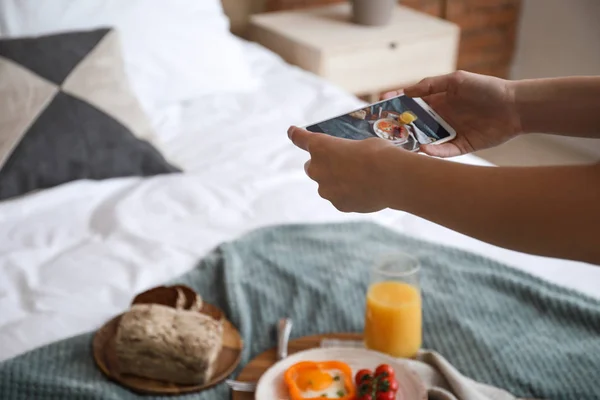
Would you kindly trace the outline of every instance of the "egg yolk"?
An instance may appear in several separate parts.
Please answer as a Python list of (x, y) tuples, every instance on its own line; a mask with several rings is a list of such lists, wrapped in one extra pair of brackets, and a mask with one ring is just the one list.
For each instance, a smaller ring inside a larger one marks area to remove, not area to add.
[(332, 385), (333, 381), (333, 377), (329, 374), (319, 369), (315, 368), (314, 369), (310, 369), (300, 372), (296, 379), (296, 385), (303, 391), (313, 390), (314, 391), (323, 390), (327, 388)]

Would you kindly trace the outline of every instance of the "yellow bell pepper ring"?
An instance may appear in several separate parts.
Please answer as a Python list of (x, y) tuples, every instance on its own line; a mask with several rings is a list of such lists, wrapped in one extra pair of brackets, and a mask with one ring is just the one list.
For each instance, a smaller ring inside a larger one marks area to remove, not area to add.
[[(328, 396), (328, 398), (335, 398), (339, 400), (354, 400), (356, 392), (352, 378), (352, 369), (347, 364), (337, 361), (330, 361), (320, 362), (304, 361), (295, 364), (288, 368), (284, 375), (284, 381), (288, 389), (291, 400), (323, 400), (323, 395), (318, 393), (323, 392), (332, 387), (340, 386), (339, 382), (343, 383), (343, 388), (339, 388), (334, 396)], [(304, 397), (309, 393), (313, 393), (312, 397)], [(335, 370), (335, 374), (331, 373)]]

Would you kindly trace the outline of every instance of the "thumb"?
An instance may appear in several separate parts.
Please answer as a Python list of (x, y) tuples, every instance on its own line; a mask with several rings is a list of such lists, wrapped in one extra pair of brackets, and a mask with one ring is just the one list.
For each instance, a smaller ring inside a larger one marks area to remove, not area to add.
[(463, 151), (453, 143), (448, 142), (438, 145), (433, 144), (425, 145), (421, 145), (420, 148), (421, 152), (431, 156), (443, 158), (452, 157), (458, 156), (463, 154)]
[(425, 78), (418, 83), (414, 85), (408, 87), (404, 89), (404, 93), (409, 97), (422, 97), (447, 91), (450, 84), (452, 78), (451, 74), (437, 76)]
[(298, 147), (306, 151), (309, 151), (309, 143), (314, 135), (318, 135), (317, 133), (311, 132), (307, 130), (293, 126), (288, 129), (288, 136), (293, 143)]

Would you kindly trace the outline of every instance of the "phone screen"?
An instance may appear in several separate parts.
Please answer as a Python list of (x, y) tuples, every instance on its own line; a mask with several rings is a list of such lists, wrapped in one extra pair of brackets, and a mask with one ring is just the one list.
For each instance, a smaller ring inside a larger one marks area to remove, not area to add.
[(386, 100), (326, 121), (321, 122), (305, 127), (309, 131), (323, 133), (338, 137), (359, 140), (375, 137), (379, 137), (393, 142), (400, 147), (410, 151), (418, 151), (420, 144), (429, 144), (448, 138), (452, 135), (426, 110), (414, 99), (401, 95), (401, 96)]

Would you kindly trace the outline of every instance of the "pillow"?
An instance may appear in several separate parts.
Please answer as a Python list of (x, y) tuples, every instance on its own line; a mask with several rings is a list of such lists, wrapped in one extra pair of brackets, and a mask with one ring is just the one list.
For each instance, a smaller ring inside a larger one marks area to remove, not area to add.
[(0, 0), (0, 32), (9, 37), (46, 34), (76, 30), (87, 30), (102, 27), (114, 27), (119, 33), (122, 41), (126, 70), (133, 89), (147, 112), (151, 112), (162, 104), (188, 100), (217, 92), (239, 92), (252, 90), (256, 83), (245, 60), (241, 41), (229, 32), (229, 21), (223, 11), (221, 0)]
[(0, 200), (78, 179), (101, 179), (126, 176), (145, 176), (178, 171), (147, 141), (153, 138), (148, 120), (128, 87), (125, 73), (123, 69), (117, 33), (109, 28), (91, 31), (61, 34), (32, 38), (0, 39)]

